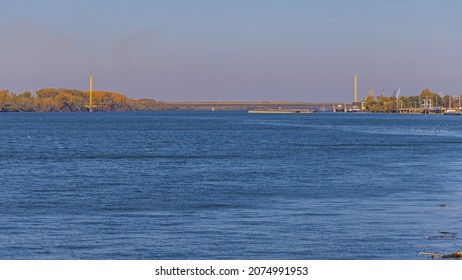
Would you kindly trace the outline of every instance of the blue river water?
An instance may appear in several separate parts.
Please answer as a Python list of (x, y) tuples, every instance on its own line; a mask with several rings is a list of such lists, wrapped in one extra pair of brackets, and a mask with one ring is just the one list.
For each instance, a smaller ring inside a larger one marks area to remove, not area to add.
[(242, 112), (215, 112), (180, 111), (176, 112), (74, 113), (0, 113), (0, 259), (329, 259), (426, 259), (418, 252), (452, 253), (462, 249), (462, 116), (453, 116), (344, 113), (286, 114), (267, 115)]

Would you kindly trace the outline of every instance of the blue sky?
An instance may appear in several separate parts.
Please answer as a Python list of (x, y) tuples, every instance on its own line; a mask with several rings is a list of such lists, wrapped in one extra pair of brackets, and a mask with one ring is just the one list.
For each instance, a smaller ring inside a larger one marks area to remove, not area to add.
[(1, 15), (0, 20), (0, 88), (16, 92), (52, 87), (87, 89), (89, 75), (93, 73), (95, 89), (121, 92), (132, 98), (152, 98), (157, 100), (174, 101), (351, 101), (354, 73), (358, 75), (360, 99), (372, 88), (378, 95), (383, 89), (388, 96), (399, 86), (403, 95), (416, 95), (425, 87), (446, 94), (458, 95), (462, 93), (462, 20), (462, 1), (424, 1), (308, 0), (165, 0), (161, 1), (125, 0), (15, 0), (0, 0)]

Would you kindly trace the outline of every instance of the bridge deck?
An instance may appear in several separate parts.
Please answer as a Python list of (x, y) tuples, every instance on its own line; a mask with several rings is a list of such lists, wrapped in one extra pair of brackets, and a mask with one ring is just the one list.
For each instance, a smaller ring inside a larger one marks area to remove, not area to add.
[(275, 109), (279, 108), (286, 109), (295, 109), (293, 108), (301, 109), (305, 108), (314, 109), (324, 108), (330, 110), (332, 106), (344, 103), (332, 102), (169, 102), (168, 104), (177, 108), (182, 109), (197, 109), (208, 110), (212, 109), (223, 110), (240, 110), (263, 109)]

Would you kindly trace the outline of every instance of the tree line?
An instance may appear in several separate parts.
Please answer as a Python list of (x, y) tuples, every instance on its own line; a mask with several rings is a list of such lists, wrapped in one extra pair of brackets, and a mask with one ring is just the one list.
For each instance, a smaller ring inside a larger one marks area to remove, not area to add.
[(422, 108), (425, 106), (451, 108), (459, 108), (460, 98), (449, 95), (441, 95), (430, 90), (426, 88), (427, 89), (422, 90), (420, 94), (415, 96), (399, 96), (397, 99), (396, 96), (389, 97), (387, 96), (377, 96), (369, 95), (365, 97), (363, 101), (366, 112), (381, 112), (386, 113), (393, 112), (402, 108)]
[[(0, 112), (80, 112), (89, 111), (90, 93), (85, 91), (70, 89), (46, 88), (35, 91), (35, 93), (28, 91), (21, 93), (11, 93), (7, 90), (0, 90)], [(402, 108), (423, 108), (424, 104), (434, 107), (459, 108), (460, 99), (449, 95), (440, 95), (428, 89), (423, 89), (419, 95), (415, 96), (400, 96), (397, 98), (394, 96), (374, 96), (370, 94), (363, 99), (365, 112), (381, 112), (385, 113), (394, 112)], [(93, 91), (93, 111), (148, 111), (173, 110), (179, 109), (165, 102), (161, 102), (151, 99), (141, 99), (137, 100), (131, 99), (120, 93), (104, 91)]]
[[(89, 111), (90, 92), (86, 91), (67, 89), (46, 88), (35, 91), (35, 93), (28, 91), (21, 93), (11, 93), (7, 90), (0, 90), (0, 112), (80, 112)], [(161, 102), (151, 99), (144, 99), (134, 100), (129, 98), (122, 94), (113, 92), (103, 91), (95, 91), (92, 93), (93, 99), (93, 110), (98, 111), (139, 111), (162, 110), (169, 110), (174, 109), (165, 102)]]

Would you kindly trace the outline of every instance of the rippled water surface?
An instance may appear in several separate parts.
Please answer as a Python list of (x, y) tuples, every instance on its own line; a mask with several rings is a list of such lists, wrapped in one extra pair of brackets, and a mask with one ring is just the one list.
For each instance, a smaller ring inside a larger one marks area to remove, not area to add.
[(462, 249), (462, 116), (445, 116), (320, 113), (305, 115), (255, 115), (244, 112), (184, 112), (94, 113), (0, 113), (0, 259), (420, 259), (419, 251), (451, 253)]

